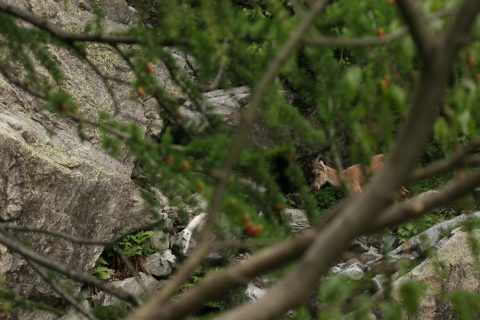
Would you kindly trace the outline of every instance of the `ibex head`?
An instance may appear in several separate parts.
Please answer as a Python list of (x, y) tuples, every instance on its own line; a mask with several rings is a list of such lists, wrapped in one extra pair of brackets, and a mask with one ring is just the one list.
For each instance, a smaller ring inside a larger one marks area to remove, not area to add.
[(324, 162), (318, 156), (313, 163), (313, 171), (314, 175), (313, 188), (319, 189), (328, 182), (335, 186), (339, 186), (340, 182), (337, 170), (334, 169), (324, 164)]

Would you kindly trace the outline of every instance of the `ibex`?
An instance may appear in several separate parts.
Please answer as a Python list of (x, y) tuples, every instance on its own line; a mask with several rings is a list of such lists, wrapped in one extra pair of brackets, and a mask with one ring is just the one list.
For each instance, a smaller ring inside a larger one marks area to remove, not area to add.
[[(319, 189), (328, 182), (334, 186), (339, 187), (342, 181), (346, 184), (350, 194), (357, 194), (361, 192), (364, 179), (361, 164), (356, 164), (349, 167), (344, 170), (339, 174), (338, 171), (326, 165), (318, 158), (314, 160), (313, 171), (314, 175), (313, 188)], [(383, 154), (379, 154), (372, 157), (369, 167), (364, 170), (367, 175), (372, 175), (381, 169), (383, 165), (384, 156)], [(409, 192), (405, 187), (401, 187), (400, 193), (403, 198), (408, 198)]]

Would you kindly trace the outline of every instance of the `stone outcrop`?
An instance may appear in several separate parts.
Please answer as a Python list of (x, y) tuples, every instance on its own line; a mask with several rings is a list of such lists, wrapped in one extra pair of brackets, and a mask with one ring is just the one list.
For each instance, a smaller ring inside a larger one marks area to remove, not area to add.
[[(131, 157), (124, 151), (122, 158), (114, 159), (105, 153), (100, 146), (100, 134), (93, 128), (86, 128), (86, 141), (81, 141), (75, 124), (46, 110), (44, 102), (10, 83), (0, 75), (0, 219), (9, 223), (63, 232), (88, 239), (109, 240), (131, 229), (152, 221), (152, 216), (145, 211), (139, 190), (130, 178), (133, 165)], [(154, 105), (133, 95), (131, 85), (116, 81), (107, 82), (115, 94), (115, 100), (111, 97), (105, 81), (87, 64), (70, 51), (52, 47), (50, 50), (64, 73), (64, 86), (73, 96), (81, 114), (90, 120), (96, 120), (100, 111), (112, 114), (118, 109), (117, 120), (136, 122), (146, 134), (161, 131), (163, 124)], [(50, 258), (70, 265), (78, 271), (89, 272), (103, 248), (98, 246), (82, 246), (46, 235), (14, 233), (17, 239), (28, 240), (35, 251)], [(10, 3), (42, 16), (65, 30), (80, 31), (96, 17), (83, 0), (59, 1), (35, 0), (10, 1)], [(51, 294), (49, 290), (27, 266), (23, 259), (10, 253), (5, 247), (0, 247), (0, 269), (22, 294)], [(112, 49), (103, 45), (93, 45), (88, 47), (88, 57), (95, 63), (102, 74), (128, 82), (132, 80), (126, 64)], [(107, 30), (122, 30), (127, 26), (118, 22), (128, 22), (133, 12), (123, 0), (99, 1), (100, 6), (106, 9), (105, 26)], [(174, 96), (181, 95), (162, 66), (157, 64), (155, 74), (164, 88)], [(110, 2), (116, 2), (119, 6), (111, 6)], [(40, 66), (39, 73), (45, 75)]]
[[(426, 285), (426, 290), (422, 296), (420, 302), (420, 309), (421, 319), (455, 319), (451, 304), (445, 302), (441, 295), (441, 292), (452, 292), (457, 289), (461, 289), (474, 292), (480, 292), (480, 273), (478, 269), (470, 246), (468, 233), (457, 229), (453, 236), (442, 244), (437, 252), (437, 257), (434, 259), (427, 259), (407, 274), (397, 280), (394, 285), (398, 288), (404, 280), (413, 280), (421, 282)], [(444, 267), (444, 272), (439, 272), (438, 267), (439, 261)], [(480, 232), (477, 231), (472, 234), (478, 239)]]

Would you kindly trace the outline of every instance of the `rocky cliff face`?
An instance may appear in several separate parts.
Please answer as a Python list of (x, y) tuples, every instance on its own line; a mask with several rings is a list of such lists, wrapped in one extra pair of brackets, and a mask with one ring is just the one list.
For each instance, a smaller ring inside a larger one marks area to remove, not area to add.
[[(64, 232), (89, 239), (107, 240), (129, 229), (137, 227), (152, 219), (150, 214), (145, 211), (139, 191), (130, 178), (133, 164), (126, 152), (120, 159), (114, 159), (101, 150), (99, 135), (94, 129), (86, 130), (87, 140), (81, 141), (74, 123), (46, 111), (43, 102), (21, 89), (12, 85), (0, 76), (0, 219), (15, 224)], [(94, 70), (69, 51), (55, 49), (54, 54), (59, 65), (65, 71), (65, 86), (73, 95), (81, 112), (86, 118), (95, 120), (99, 111), (113, 113), (115, 108), (119, 110), (117, 118), (124, 121), (132, 121), (140, 125), (146, 134), (161, 131), (163, 125), (152, 103), (131, 97), (131, 87), (118, 81), (109, 82), (116, 99), (111, 97), (105, 83)], [(102, 249), (98, 246), (82, 246), (45, 235), (35, 235), (16, 233), (17, 238), (29, 240), (36, 252), (70, 265), (77, 270), (88, 273)], [(79, 31), (95, 18), (86, 1), (25, 0), (10, 2), (42, 16), (65, 29)], [(45, 293), (49, 290), (40, 286), (40, 281), (21, 258), (10, 254), (3, 246), (0, 257), (0, 269), (23, 294)], [(127, 81), (132, 77), (123, 62), (111, 48), (99, 45), (88, 48), (88, 57), (98, 65), (104, 74)], [(125, 1), (99, 1), (107, 17), (106, 28), (110, 30), (125, 28), (125, 24), (134, 18), (135, 11), (126, 5)], [(160, 65), (155, 72), (169, 92), (174, 95), (179, 93)]]
[[(115, 159), (104, 152), (99, 131), (91, 127), (84, 127), (85, 140), (80, 140), (77, 127), (73, 121), (59, 117), (45, 108), (45, 102), (0, 76), (0, 220), (11, 224), (64, 232), (82, 238), (106, 241), (153, 221), (152, 215), (145, 208), (139, 189), (131, 180), (134, 159), (125, 151)], [(91, 121), (96, 121), (100, 112), (105, 112), (124, 122), (133, 122), (139, 126), (145, 135), (156, 137), (162, 132), (163, 123), (153, 98), (140, 97), (132, 91), (131, 81), (134, 77), (126, 63), (113, 48), (106, 45), (92, 44), (87, 47), (87, 58), (91, 63), (64, 48), (49, 48), (64, 73), (63, 88), (71, 93), (82, 116)], [(80, 0), (57, 1), (53, 0), (6, 1), (41, 16), (47, 21), (67, 31), (81, 32), (96, 19), (90, 1)], [(17, 239), (28, 240), (36, 252), (53, 260), (71, 265), (74, 270), (89, 273), (104, 247), (80, 245), (44, 234), (13, 232)], [(0, 270), (23, 295), (30, 296), (55, 297), (54, 293), (42, 281), (21, 257), (10, 253), (5, 247), (0, 246)], [(250, 92), (247, 86), (228, 90), (216, 90), (204, 95), (205, 100), (217, 115), (230, 124), (236, 124), (238, 111), (244, 104)], [(106, 32), (121, 31), (138, 18), (135, 9), (128, 6), (125, 0), (102, 0), (97, 2), (105, 18), (101, 23)], [(162, 87), (171, 97), (186, 102), (178, 106), (186, 121), (203, 122), (202, 116), (194, 112), (189, 101), (172, 79), (165, 66), (158, 62), (153, 72)], [(193, 79), (192, 62), (183, 54), (175, 49), (170, 49), (179, 67)], [(43, 77), (49, 77), (41, 66), (37, 65), (37, 70)], [(167, 207), (166, 198), (160, 195), (158, 201)], [(8, 65), (9, 70), (15, 70), (15, 65)]]

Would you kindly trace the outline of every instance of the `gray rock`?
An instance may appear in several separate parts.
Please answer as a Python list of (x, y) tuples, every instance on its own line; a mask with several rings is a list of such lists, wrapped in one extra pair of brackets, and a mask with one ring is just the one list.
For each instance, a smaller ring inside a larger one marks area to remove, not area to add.
[(265, 289), (259, 286), (258, 286), (252, 282), (249, 282), (245, 291), (245, 296), (250, 300), (257, 300), (261, 298), (265, 295), (266, 291)]
[[(145, 274), (141, 272), (139, 274), (141, 284), (138, 283), (137, 280), (133, 277), (122, 280), (112, 281), (111, 284), (113, 286), (127, 291), (136, 296), (138, 296), (146, 291), (150, 293), (154, 291), (160, 287), (160, 282), (151, 276)], [(95, 306), (101, 306), (112, 305), (118, 303), (119, 301), (117, 298), (103, 292), (100, 292), (92, 296), (92, 301)]]
[(171, 250), (167, 249), (162, 252), (158, 252), (154, 254), (147, 257), (145, 262), (145, 266), (148, 272), (156, 276), (160, 276), (161, 277), (170, 275), (172, 272), (172, 270), (176, 263), (176, 257), (172, 254)]
[[(451, 292), (457, 289), (461, 289), (476, 292), (480, 286), (480, 274), (470, 248), (469, 241), (469, 234), (463, 231), (455, 233), (437, 252), (437, 257), (434, 259), (427, 259), (411, 271), (394, 282), (395, 291), (398, 297), (398, 289), (403, 282), (409, 280), (419, 281), (426, 284), (427, 288), (421, 298), (420, 305), (421, 312), (420, 318), (425, 320), (432, 319), (454, 319), (451, 306), (443, 301), (441, 291)], [(446, 268), (447, 278), (443, 277), (437, 270), (439, 260)], [(473, 234), (477, 239), (480, 235), (480, 231), (476, 230)]]
[(355, 254), (360, 254), (368, 251), (369, 250), (369, 246), (363, 241), (357, 238), (349, 245), (348, 250), (350, 252), (357, 253)]
[(58, 320), (58, 316), (50, 312), (41, 310), (33, 310), (29, 311), (25, 310), (20, 310), (17, 316), (19, 320)]
[[(74, 308), (70, 306), (71, 307), (68, 307), (65, 313), (62, 317), (58, 318), (58, 320), (87, 320), (87, 319), (84, 315), (80, 313)], [(90, 312), (92, 311), (91, 308), (90, 304), (87, 300), (83, 300), (79, 303), (84, 309)]]
[(290, 223), (290, 225), (294, 233), (300, 233), (304, 231), (309, 228), (310, 228), (310, 224), (307, 216), (304, 210), (288, 208), (284, 210), (285, 214)]
[(364, 275), (364, 271), (365, 267), (363, 263), (356, 259), (350, 259), (350, 260), (344, 263), (342, 263), (338, 264), (329, 270), (333, 274), (341, 274), (346, 276), (350, 278), (350, 279), (357, 280), (361, 279)]
[(179, 111), (183, 122), (187, 127), (196, 128), (201, 132), (208, 126), (208, 122), (204, 114), (212, 114), (218, 117), (226, 123), (230, 125), (236, 125), (239, 121), (239, 112), (246, 103), (246, 100), (250, 94), (250, 90), (247, 86), (222, 90), (217, 90), (209, 92), (203, 94), (204, 102), (201, 106), (196, 106), (189, 100), (179, 107)]
[[(0, 77), (0, 219), (27, 226), (55, 230), (90, 239), (109, 240), (122, 233), (152, 221), (152, 216), (146, 213), (139, 191), (129, 178), (134, 164), (131, 157), (125, 150), (118, 159), (113, 159), (100, 148), (100, 133), (94, 128), (85, 128), (87, 141), (80, 141), (76, 127), (72, 122), (45, 111), (43, 102)], [(66, 49), (51, 47), (51, 52), (65, 76), (64, 88), (71, 93), (82, 115), (93, 122), (98, 118), (98, 112), (103, 111), (113, 115), (118, 107), (117, 120), (135, 122), (145, 134), (158, 135), (164, 125), (156, 112), (157, 106), (131, 95), (131, 87), (117, 82), (109, 82), (119, 105), (114, 105), (105, 84), (95, 72), (75, 55)], [(82, 31), (95, 17), (83, 0), (10, 0), (8, 2), (41, 16), (57, 26), (69, 31)], [(46, 235), (34, 235), (30, 237), (35, 251), (50, 258), (70, 265), (78, 271), (89, 272), (103, 249), (99, 246), (81, 246)], [(0, 260), (0, 267), (12, 284), (23, 294), (27, 295), (39, 290), (40, 279), (19, 258), (3, 251)], [(92, 62), (96, 64), (103, 74), (129, 82), (132, 77), (125, 62), (107, 45), (90, 45), (87, 51)], [(155, 67), (155, 74), (165, 91), (176, 98), (183, 94), (171, 79), (165, 67), (160, 64)], [(118, 5), (108, 16), (122, 17), (127, 9), (125, 0), (104, 0), (104, 4), (114, 2)], [(127, 26), (106, 18), (103, 24), (107, 32), (123, 30)], [(18, 233), (18, 238), (23, 240), (26, 235)], [(39, 68), (41, 75), (45, 73)]]
[[(131, 180), (129, 169), (90, 144), (81, 142), (73, 130), (62, 130), (52, 136), (41, 124), (19, 113), (16, 114), (0, 110), (0, 190), (0, 218), (4, 220), (15, 220), (15, 224), (64, 232), (89, 239), (108, 240), (129, 229), (150, 222), (151, 216), (145, 213), (142, 199), (138, 190)], [(80, 246), (64, 240), (34, 233), (31, 237), (34, 249), (39, 253), (52, 259), (71, 265), (78, 271), (88, 272), (103, 249), (98, 246)], [(37, 283), (38, 278), (24, 268), (9, 270), (8, 277), (24, 293), (28, 293)], [(26, 132), (30, 138), (25, 141)], [(21, 265), (17, 260), (14, 264)]]
[(127, 3), (125, 0), (97, 0), (97, 4), (101, 10), (103, 15), (113, 21), (124, 24), (128, 22), (131, 14), (131, 12)]
[(0, 274), (4, 274), (9, 271), (14, 267), (14, 257), (9, 253), (7, 248), (5, 246), (1, 245), (0, 246)]
[(169, 238), (168, 234), (162, 231), (156, 231), (155, 234), (150, 237), (150, 241), (152, 246), (158, 250), (161, 251), (165, 250), (170, 248)]
[(343, 274), (350, 278), (351, 279), (356, 280), (360, 280), (364, 275), (364, 269), (357, 265), (354, 265), (342, 271), (341, 274)]
[(371, 246), (368, 252), (361, 254), (361, 260), (368, 264), (379, 260), (383, 258), (383, 255), (380, 254), (378, 249), (372, 246)]
[(448, 235), (447, 232), (463, 222), (464, 222), (471, 216), (480, 217), (480, 211), (468, 215), (464, 214), (457, 216), (447, 221), (442, 222), (435, 225), (424, 231), (416, 236), (413, 237), (401, 245), (391, 252), (391, 256), (398, 256), (404, 253), (412, 254), (415, 256), (420, 256), (424, 251), (426, 249), (430, 247), (438, 247), (438, 243), (444, 236)]
[(372, 279), (373, 285), (376, 292), (383, 292), (386, 281), (387, 280), (384, 274), (376, 274)]

